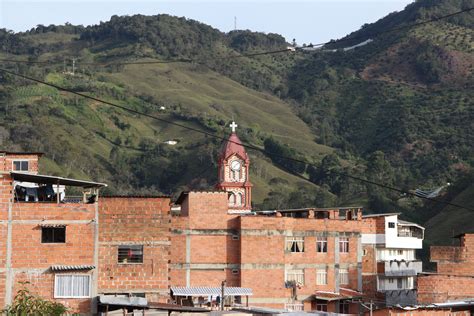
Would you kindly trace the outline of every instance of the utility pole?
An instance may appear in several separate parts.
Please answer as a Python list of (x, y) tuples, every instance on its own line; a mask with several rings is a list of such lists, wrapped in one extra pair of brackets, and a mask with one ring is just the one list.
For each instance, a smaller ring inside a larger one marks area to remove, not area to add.
[(238, 17), (234, 16), (234, 31), (238, 30), (237, 29), (237, 18)]
[(370, 300), (370, 301), (369, 305), (365, 305), (361, 300), (359, 300), (359, 304), (365, 308), (369, 310), (369, 315), (372, 316), (373, 316), (373, 300)]
[(224, 280), (223, 282), (222, 280), (221, 287), (221, 293), (220, 310), (223, 311), (224, 309), (224, 294), (225, 290), (226, 280)]
[(76, 74), (75, 73), (75, 64), (76, 60), (74, 57), (72, 60), (72, 75)]

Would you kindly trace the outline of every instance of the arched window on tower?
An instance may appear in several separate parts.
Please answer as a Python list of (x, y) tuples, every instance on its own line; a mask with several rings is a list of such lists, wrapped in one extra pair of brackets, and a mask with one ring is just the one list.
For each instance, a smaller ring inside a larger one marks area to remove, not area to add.
[(236, 197), (234, 193), (231, 193), (229, 197), (229, 205), (233, 206), (234, 205), (236, 204)]
[(236, 205), (238, 206), (242, 206), (243, 204), (243, 197), (242, 193), (237, 193), (236, 196)]

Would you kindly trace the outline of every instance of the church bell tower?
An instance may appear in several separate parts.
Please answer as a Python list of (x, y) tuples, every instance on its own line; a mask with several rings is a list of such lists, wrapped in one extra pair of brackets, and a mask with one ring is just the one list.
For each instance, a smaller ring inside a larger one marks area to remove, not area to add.
[(229, 202), (229, 213), (245, 213), (251, 211), (251, 189), (252, 185), (249, 180), (249, 168), (250, 160), (239, 138), (236, 133), (236, 127), (238, 126), (234, 121), (230, 125), (232, 132), (221, 152), (218, 162), (218, 180), (217, 189), (229, 192), (228, 200)]

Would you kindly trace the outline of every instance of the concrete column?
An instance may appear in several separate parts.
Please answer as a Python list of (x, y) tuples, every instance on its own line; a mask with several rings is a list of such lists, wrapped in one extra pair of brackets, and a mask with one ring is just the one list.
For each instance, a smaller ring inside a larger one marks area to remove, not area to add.
[(339, 265), (340, 261), (339, 244), (339, 236), (336, 236), (335, 239), (335, 243), (334, 252), (335, 250), (334, 259), (335, 257), (334, 266), (334, 276), (335, 276), (334, 280), (334, 284), (335, 292), (338, 293), (339, 291), (340, 286), (339, 279)]
[(12, 304), (12, 296), (14, 276), (11, 262), (12, 258), (12, 206), (13, 202), (12, 198), (10, 198), (8, 206), (7, 234), (6, 257), (6, 271), (5, 294), (5, 306)]
[(361, 236), (360, 235), (357, 239), (357, 267), (358, 285), (357, 287), (358, 291), (362, 292), (362, 256), (363, 252), (361, 240)]
[(95, 269), (92, 270), (92, 279), (91, 298), (92, 296), (91, 305), (91, 310), (93, 314), (97, 314), (97, 306), (98, 284), (98, 280), (99, 272), (98, 274), (99, 266), (99, 215), (98, 196), (95, 203), (95, 212), (94, 221), (92, 224), (94, 228), (94, 245), (93, 252), (94, 263)]
[(188, 232), (188, 234), (186, 234), (186, 266), (186, 286), (188, 287), (192, 286), (190, 284), (190, 277), (191, 272), (190, 268), (191, 260), (191, 236)]

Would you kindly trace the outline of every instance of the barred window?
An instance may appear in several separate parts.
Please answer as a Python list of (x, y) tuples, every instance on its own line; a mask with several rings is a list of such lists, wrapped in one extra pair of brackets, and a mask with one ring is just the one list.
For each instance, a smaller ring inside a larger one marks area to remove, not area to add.
[(317, 252), (320, 253), (327, 253), (327, 237), (317, 237)]
[(143, 245), (122, 245), (118, 247), (118, 263), (143, 263)]
[(90, 275), (86, 275), (74, 274), (70, 275), (66, 274), (55, 274), (54, 297), (57, 298), (83, 298), (90, 297)]
[(293, 269), (291, 270), (286, 270), (285, 280), (286, 282), (291, 281), (298, 283), (296, 284), (304, 285), (304, 269)]
[(340, 269), (339, 272), (339, 280), (340, 284), (345, 285), (349, 284), (349, 273), (347, 269)]
[(285, 251), (295, 253), (300, 252), (304, 252), (304, 238), (302, 237), (286, 237), (285, 250)]
[(348, 253), (349, 251), (349, 238), (347, 237), (340, 237), (339, 240), (339, 249), (340, 253)]
[(328, 283), (327, 280), (327, 270), (325, 269), (318, 269), (317, 272), (317, 285), (326, 285)]

